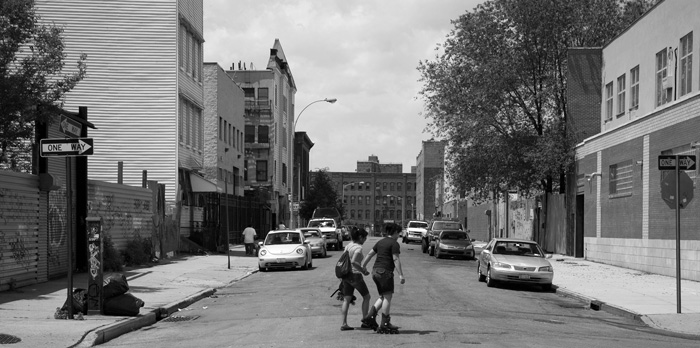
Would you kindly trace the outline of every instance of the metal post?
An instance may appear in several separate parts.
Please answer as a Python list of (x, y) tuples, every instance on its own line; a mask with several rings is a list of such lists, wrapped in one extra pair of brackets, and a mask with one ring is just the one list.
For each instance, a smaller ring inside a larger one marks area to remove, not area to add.
[(227, 192), (228, 186), (227, 177), (228, 177), (227, 173), (224, 173), (225, 179), (225, 196), (226, 202), (225, 206), (226, 212), (226, 243), (228, 262), (228, 269), (231, 269), (230, 250), (230, 246), (229, 225), (229, 218), (228, 197), (228, 190)]
[(681, 313), (681, 249), (680, 218), (680, 172), (679, 155), (675, 155), (675, 166), (676, 184), (675, 191), (676, 235), (676, 274), (677, 296), (677, 313)]
[(73, 319), (73, 299), (72, 295), (73, 289), (73, 274), (72, 270), (73, 266), (72, 262), (73, 244), (73, 227), (72, 190), (72, 173), (71, 168), (72, 162), (71, 157), (66, 157), (66, 198), (67, 202), (66, 213), (66, 220), (67, 244), (68, 254), (67, 261), (68, 275), (67, 298), (68, 319)]

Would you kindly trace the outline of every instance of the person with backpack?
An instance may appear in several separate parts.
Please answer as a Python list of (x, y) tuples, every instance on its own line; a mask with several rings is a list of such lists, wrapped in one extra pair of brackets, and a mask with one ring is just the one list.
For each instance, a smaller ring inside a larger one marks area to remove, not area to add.
[[(399, 256), (400, 252), (400, 246), (397, 240), (402, 229), (399, 225), (392, 223), (386, 225), (385, 230), (387, 236), (377, 242), (369, 253), (363, 260), (361, 266), (363, 269), (376, 254), (377, 258), (373, 266), (372, 277), (377, 287), (379, 298), (370, 310), (367, 316), (363, 317), (362, 323), (375, 329), (377, 333), (384, 333), (397, 334), (399, 328), (391, 324), (390, 319), (390, 310), (391, 302), (394, 291), (394, 271), (398, 272), (400, 279), (400, 283), (404, 285), (405, 281)], [(377, 324), (376, 317), (380, 310), (382, 314), (381, 324)]]
[[(356, 288), (363, 298), (362, 307), (362, 318), (367, 316), (371, 299), (368, 288), (362, 276), (370, 274), (361, 264), (363, 257), (362, 246), (367, 239), (368, 233), (365, 229), (352, 228), (351, 235), (352, 242), (345, 247), (345, 252), (347, 252), (353, 270), (342, 278), (342, 292), (344, 299), (341, 309), (342, 319), (341, 331), (353, 330), (355, 329), (347, 324), (347, 317), (350, 304), (353, 303), (354, 291)], [(363, 329), (369, 327), (362, 324)]]

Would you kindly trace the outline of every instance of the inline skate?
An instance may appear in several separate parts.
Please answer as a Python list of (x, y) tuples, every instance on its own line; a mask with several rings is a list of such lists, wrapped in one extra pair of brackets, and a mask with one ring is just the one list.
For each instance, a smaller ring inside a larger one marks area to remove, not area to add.
[(376, 331), (377, 333), (386, 334), (399, 334), (399, 327), (392, 325), (390, 322), (391, 317), (388, 315), (382, 314), (382, 319), (381, 323), (377, 329)]

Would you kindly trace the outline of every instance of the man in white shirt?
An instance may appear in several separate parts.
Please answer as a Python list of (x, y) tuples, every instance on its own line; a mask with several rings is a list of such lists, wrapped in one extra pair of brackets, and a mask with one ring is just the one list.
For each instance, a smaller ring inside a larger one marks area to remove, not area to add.
[(250, 223), (244, 230), (242, 234), (244, 238), (244, 242), (246, 253), (246, 255), (253, 255), (254, 253), (254, 245), (255, 239), (257, 236), (257, 234), (255, 230)]

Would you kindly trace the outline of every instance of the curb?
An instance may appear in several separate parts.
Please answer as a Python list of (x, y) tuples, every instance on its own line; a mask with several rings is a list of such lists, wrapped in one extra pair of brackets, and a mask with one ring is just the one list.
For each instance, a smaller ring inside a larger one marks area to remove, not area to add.
[(635, 320), (645, 324), (641, 314), (613, 305), (603, 302), (594, 298), (586, 296), (564, 288), (554, 285), (553, 288), (557, 294), (560, 294), (566, 297), (574, 298), (585, 303), (588, 303), (590, 309), (597, 311), (601, 310), (611, 314)]
[(139, 329), (148, 326), (152, 325), (178, 311), (178, 309), (186, 307), (206, 297), (213, 295), (216, 291), (216, 289), (209, 288), (196, 293), (182, 300), (173, 302), (162, 307), (154, 309), (150, 312), (138, 317), (129, 318), (107, 325), (92, 332), (87, 333), (81, 341), (73, 347), (91, 347), (102, 344), (122, 335)]

